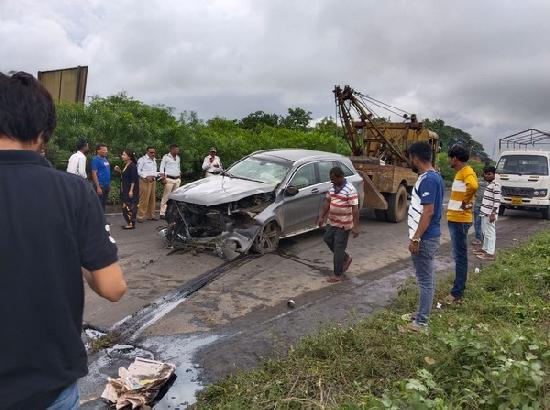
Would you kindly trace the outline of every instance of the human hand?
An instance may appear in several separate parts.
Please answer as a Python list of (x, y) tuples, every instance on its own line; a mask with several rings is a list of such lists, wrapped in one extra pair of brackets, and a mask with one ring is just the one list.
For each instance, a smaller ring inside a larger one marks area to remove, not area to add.
[(357, 226), (353, 226), (355, 227), (352, 227), (352, 232), (353, 238), (357, 238), (358, 237), (360, 232), (358, 227)]
[(129, 195), (128, 193), (129, 198), (133, 198), (134, 194), (133, 196), (133, 191), (129, 191)]
[(320, 228), (324, 226), (325, 222), (324, 218), (322, 217), (320, 217), (318, 221), (318, 227)]
[(489, 218), (490, 222), (493, 223), (496, 221), (496, 214), (491, 214)]
[(220, 166), (220, 165), (216, 163), (217, 164), (213, 164), (213, 165), (215, 168), (219, 168)]
[(102, 195), (103, 193), (102, 189), (99, 185), (96, 190), (96, 191), (98, 195)]
[(409, 250), (412, 255), (417, 255), (419, 252), (419, 247), (420, 243), (415, 241), (413, 241), (411, 240), (409, 244)]
[(114, 170), (117, 172), (121, 172), (121, 170), (119, 166), (117, 165), (115, 165)]

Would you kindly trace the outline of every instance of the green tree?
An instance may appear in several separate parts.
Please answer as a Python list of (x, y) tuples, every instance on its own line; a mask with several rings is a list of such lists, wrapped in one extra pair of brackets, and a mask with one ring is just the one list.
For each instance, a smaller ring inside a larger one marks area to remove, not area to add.
[(282, 127), (290, 129), (294, 129), (301, 130), (305, 131), (309, 129), (309, 124), (312, 119), (311, 112), (299, 107), (294, 108), (288, 108), (288, 115), (284, 117), (281, 117), (279, 124)]
[(263, 126), (267, 126), (276, 127), (279, 122), (279, 116), (275, 114), (270, 114), (263, 111), (257, 111), (252, 113), (241, 119), (238, 123), (242, 128), (251, 130), (255, 130)]

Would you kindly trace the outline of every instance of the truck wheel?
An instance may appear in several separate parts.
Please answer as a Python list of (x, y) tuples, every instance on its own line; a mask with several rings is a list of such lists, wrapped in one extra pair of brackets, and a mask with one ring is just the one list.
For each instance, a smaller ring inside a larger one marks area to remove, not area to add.
[(387, 221), (395, 223), (400, 222), (406, 217), (408, 204), (407, 201), (407, 188), (401, 184), (395, 194), (389, 194), (387, 199), (388, 199)]
[(542, 217), (544, 219), (550, 220), (550, 206), (548, 207), (547, 207), (541, 211)]
[(386, 210), (379, 209), (375, 209), (374, 212), (375, 212), (375, 216), (378, 221), (386, 221), (387, 219), (386, 213), (387, 214)]
[(504, 205), (500, 205), (498, 212), (498, 215), (503, 216), (505, 213), (506, 207)]

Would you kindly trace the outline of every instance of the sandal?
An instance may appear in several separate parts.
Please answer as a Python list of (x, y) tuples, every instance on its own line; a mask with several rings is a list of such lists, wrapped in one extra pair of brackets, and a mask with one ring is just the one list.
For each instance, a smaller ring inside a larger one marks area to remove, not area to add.
[(123, 226), (122, 229), (126, 230), (135, 229), (135, 226), (133, 225), (125, 225), (127, 226)]

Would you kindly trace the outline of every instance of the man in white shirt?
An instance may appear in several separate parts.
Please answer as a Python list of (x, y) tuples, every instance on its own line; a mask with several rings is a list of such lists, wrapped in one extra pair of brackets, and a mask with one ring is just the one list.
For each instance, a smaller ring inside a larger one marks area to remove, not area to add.
[(207, 178), (212, 175), (220, 174), (223, 170), (222, 165), (220, 158), (217, 155), (217, 149), (214, 147), (212, 147), (209, 152), (209, 155), (205, 158), (203, 162), (202, 168), (205, 172)]
[(70, 157), (67, 168), (67, 172), (78, 175), (87, 180), (86, 165), (86, 154), (89, 150), (89, 146), (87, 142), (83, 140), (78, 140), (76, 147), (77, 151)]
[(140, 180), (140, 194), (137, 219), (138, 222), (143, 222), (144, 218), (151, 220), (158, 220), (155, 216), (156, 196), (156, 179), (158, 175), (156, 160), (155, 161), (156, 152), (155, 147), (148, 147), (145, 155), (138, 160), (137, 165), (137, 169)]
[(164, 219), (169, 195), (181, 185), (181, 168), (179, 152), (179, 148), (177, 144), (171, 144), (169, 148), (169, 153), (163, 156), (160, 166), (160, 175), (162, 178), (162, 182), (164, 186), (164, 190), (160, 208), (160, 218)]

